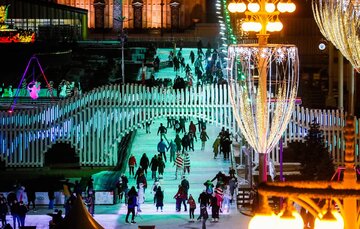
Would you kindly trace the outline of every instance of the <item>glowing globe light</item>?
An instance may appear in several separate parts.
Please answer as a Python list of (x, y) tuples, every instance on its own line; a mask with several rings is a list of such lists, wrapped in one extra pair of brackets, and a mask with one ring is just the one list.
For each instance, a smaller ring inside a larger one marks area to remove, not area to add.
[(344, 221), (342, 217), (338, 212), (334, 211), (327, 211), (326, 213), (321, 219), (317, 218), (316, 217), (315, 224), (315, 228), (318, 229), (343, 229), (344, 227)]
[(246, 4), (243, 2), (239, 2), (241, 3), (237, 3), (237, 12), (242, 13), (246, 11)]
[(251, 23), (249, 22), (243, 22), (241, 28), (242, 26), (242, 30), (245, 31), (250, 31)]
[(252, 31), (258, 32), (261, 31), (262, 27), (262, 26), (260, 22), (253, 22), (252, 29)]
[(278, 218), (276, 215), (272, 214), (256, 214), (250, 221), (248, 227), (248, 229), (260, 229), (264, 228), (269, 229), (276, 229), (277, 227), (278, 222)]
[(258, 12), (260, 9), (260, 5), (257, 3), (249, 3), (248, 6), (249, 11), (253, 12), (254, 13)]
[(290, 229), (288, 228), (295, 229), (303, 229), (304, 227), (304, 223), (302, 218), (298, 212), (286, 210), (283, 215), (279, 218), (277, 227), (275, 228), (280, 229)]
[(266, 26), (266, 30), (270, 32), (274, 32), (275, 31), (275, 27), (274, 22), (268, 22)]
[(266, 12), (271, 13), (275, 11), (275, 4), (273, 3), (266, 3), (265, 8)]
[(235, 13), (236, 11), (236, 6), (237, 4), (232, 2), (232, 4), (231, 2), (228, 6), (228, 10), (232, 13)]
[(287, 3), (287, 11), (290, 13), (294, 12), (296, 9), (296, 5), (293, 3)]
[(280, 2), (277, 4), (277, 8), (279, 12), (283, 13), (287, 11), (287, 3)]

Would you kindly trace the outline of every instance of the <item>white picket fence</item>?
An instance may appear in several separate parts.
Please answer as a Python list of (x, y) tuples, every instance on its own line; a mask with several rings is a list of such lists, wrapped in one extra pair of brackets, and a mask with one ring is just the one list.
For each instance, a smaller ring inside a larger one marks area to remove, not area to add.
[[(126, 85), (111, 85), (98, 88), (81, 96), (69, 98), (44, 107), (40, 107), (30, 110), (22, 110), (11, 113), (5, 112), (0, 112), (0, 158), (6, 162), (7, 167), (42, 167), (44, 163), (44, 155), (52, 145), (58, 142), (68, 142), (77, 151), (80, 161), (80, 166), (113, 166), (117, 164), (118, 156), (118, 144), (123, 136), (146, 122), (157, 118), (170, 116), (176, 118), (183, 117), (199, 118), (218, 126), (228, 128), (233, 133), (238, 133), (238, 128), (232, 114), (232, 109), (228, 94), (228, 85), (209, 85), (198, 87), (187, 88), (183, 90), (175, 90), (167, 88), (148, 88), (142, 85)], [(315, 118), (319, 121), (330, 150), (336, 164), (342, 165), (344, 161), (343, 146), (343, 136), (342, 127), (344, 123), (344, 114), (338, 111), (330, 111), (310, 110), (297, 106), (285, 135), (285, 147), (288, 142), (302, 140), (305, 135), (311, 121)], [(270, 156), (275, 163), (279, 163), (279, 149), (275, 148)], [(359, 136), (357, 127), (356, 138), (356, 151), (359, 147)], [(359, 164), (360, 159), (357, 151), (356, 156), (356, 163)]]

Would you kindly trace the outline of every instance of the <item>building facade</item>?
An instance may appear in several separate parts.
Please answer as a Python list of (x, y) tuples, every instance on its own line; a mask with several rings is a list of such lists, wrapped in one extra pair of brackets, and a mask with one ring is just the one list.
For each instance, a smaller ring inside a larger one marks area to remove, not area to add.
[(88, 11), (88, 28), (103, 28), (119, 30), (122, 22), (124, 28), (135, 29), (151, 29), (155, 28), (174, 29), (185, 29), (194, 25), (194, 23), (206, 21), (206, 8), (210, 1), (202, 0), (117, 0), (52, 0), (59, 4), (85, 9)]
[(0, 5), (8, 5), (8, 18), (5, 23), (12, 28), (36, 31), (37, 37), (45, 36), (44, 39), (49, 38), (48, 36), (58, 36), (60, 33), (65, 39), (78, 40), (86, 39), (88, 26), (87, 28), (88, 21), (87, 17), (88, 13), (87, 10), (82, 9), (69, 6), (61, 5), (55, 3), (51, 1), (33, 0), (0, 0)]

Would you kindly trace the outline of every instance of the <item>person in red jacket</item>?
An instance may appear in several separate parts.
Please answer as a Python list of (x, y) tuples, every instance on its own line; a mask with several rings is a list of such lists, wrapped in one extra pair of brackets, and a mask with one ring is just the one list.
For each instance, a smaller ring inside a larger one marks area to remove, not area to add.
[(130, 176), (133, 175), (134, 177), (134, 170), (135, 166), (137, 166), (136, 160), (133, 154), (132, 153), (128, 161), (129, 168), (129, 172)]

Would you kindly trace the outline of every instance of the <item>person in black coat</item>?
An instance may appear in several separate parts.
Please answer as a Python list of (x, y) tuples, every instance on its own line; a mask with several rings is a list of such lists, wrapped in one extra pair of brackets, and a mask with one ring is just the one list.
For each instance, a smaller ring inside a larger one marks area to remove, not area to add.
[[(209, 194), (206, 193), (206, 190), (204, 190), (199, 196), (198, 201), (200, 204), (200, 209), (202, 209), (204, 207), (206, 211), (206, 208), (209, 204)], [(200, 214), (198, 218), (196, 219), (199, 220), (202, 218), (204, 218), (204, 220), (206, 220), (204, 216), (202, 215), (202, 211), (200, 211)]]
[(155, 194), (156, 202), (156, 206), (157, 212), (159, 207), (160, 207), (162, 213), (163, 209), (163, 205), (164, 195), (163, 191), (162, 191), (160, 186), (158, 186)]
[(20, 226), (19, 209), (19, 202), (18, 204), (17, 200), (12, 201), (14, 202), (9, 202), (10, 207), (10, 211), (13, 219), (13, 228), (16, 229), (16, 223), (17, 221), (19, 228)]
[(149, 160), (146, 154), (147, 153), (144, 153), (141, 158), (140, 161), (140, 165), (143, 169), (146, 176), (147, 176), (147, 170), (149, 166)]
[(19, 203), (18, 210), (18, 214), (20, 222), (20, 226), (23, 227), (25, 226), (25, 221), (26, 213), (28, 212), (28, 208), (24, 205), (23, 201), (20, 201)]
[(2, 223), (2, 227), (5, 227), (6, 223), (6, 217), (8, 210), (7, 205), (5, 200), (7, 199), (4, 198), (2, 199), (0, 199), (0, 218)]
[(154, 155), (149, 165), (151, 167), (152, 175), (152, 179), (155, 180), (156, 178), (156, 172), (158, 168), (159, 162), (157, 155)]

